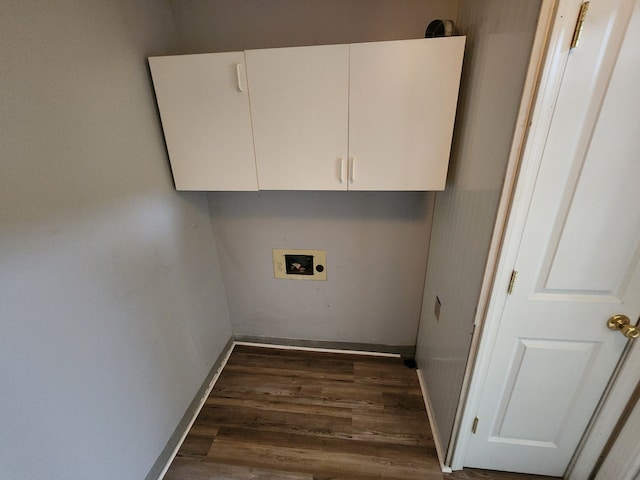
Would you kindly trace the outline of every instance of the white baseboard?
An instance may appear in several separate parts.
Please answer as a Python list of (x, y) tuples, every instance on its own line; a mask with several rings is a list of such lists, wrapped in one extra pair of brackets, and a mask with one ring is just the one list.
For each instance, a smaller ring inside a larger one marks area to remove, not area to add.
[(237, 345), (252, 346), (264, 348), (270, 348), (288, 350), (295, 350), (316, 352), (329, 353), (351, 354), (383, 357), (400, 358), (400, 354), (380, 352), (368, 351), (352, 350), (333, 348), (310, 347), (302, 346), (267, 343), (240, 341), (235, 341), (234, 344)]
[(225, 352), (223, 352), (214, 366), (215, 371), (207, 387), (203, 390), (201, 390), (200, 397), (189, 421), (183, 429), (180, 437), (172, 452), (166, 459), (163, 467), (157, 477), (158, 480), (162, 480), (187, 436), (196, 419), (203, 407), (209, 395), (214, 387), (232, 352), (236, 342), (230, 341)]
[(432, 405), (423, 378), (421, 370), (417, 368), (417, 375), (424, 402), (426, 407), (431, 430), (433, 436), (438, 459), (442, 473), (452, 473), (452, 469), (444, 464), (445, 455), (446, 453), (443, 447), (438, 428), (434, 418)]

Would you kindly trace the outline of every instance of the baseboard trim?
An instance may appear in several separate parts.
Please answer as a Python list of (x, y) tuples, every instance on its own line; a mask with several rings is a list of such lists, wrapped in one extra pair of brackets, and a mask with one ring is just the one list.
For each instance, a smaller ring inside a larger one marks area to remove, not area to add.
[(163, 478), (201, 410), (205, 403), (219, 376), (227, 362), (234, 346), (234, 339), (230, 338), (206, 378), (160, 455), (145, 478), (145, 480), (160, 480)]
[(235, 340), (236, 344), (243, 345), (250, 345), (275, 348), (304, 350), (325, 352), (358, 354), (409, 358), (413, 358), (415, 351), (415, 346), (405, 345), (389, 345), (362, 343), (323, 341), (256, 336), (242, 335), (236, 335)]
[(445, 451), (443, 448), (441, 437), (433, 414), (433, 408), (426, 388), (426, 384), (423, 378), (422, 371), (417, 368), (417, 374), (420, 387), (427, 412), (430, 426), (434, 440), (434, 442), (440, 467), (443, 473), (452, 473), (452, 468), (444, 465), (445, 455)]

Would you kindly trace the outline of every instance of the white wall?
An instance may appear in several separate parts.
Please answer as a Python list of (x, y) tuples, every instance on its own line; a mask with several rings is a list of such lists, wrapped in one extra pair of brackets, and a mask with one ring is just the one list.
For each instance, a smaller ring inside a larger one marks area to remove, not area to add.
[(169, 8), (162, 2), (146, 0), (136, 2), (85, 0), (59, 2), (3, 1), (0, 18), (0, 345), (0, 477), (10, 479), (142, 479), (148, 473), (232, 332), (204, 194), (176, 194), (172, 185), (145, 59), (147, 55), (179, 50)]
[[(235, 334), (335, 342), (370, 343), (385, 345), (415, 345), (426, 262), (432, 195), (423, 193), (340, 193), (266, 192), (258, 194), (215, 193), (209, 195), (212, 217)], [(447, 0), (271, 0), (223, 0), (217, 1), (173, 0), (174, 13), (187, 53), (210, 52), (286, 46), (341, 43), (423, 37), (426, 26), (435, 18), (454, 18), (459, 2)], [(328, 255), (328, 281), (324, 283), (274, 280), (271, 262), (271, 248), (327, 249)]]
[[(449, 443), (470, 344), (474, 318), (508, 157), (539, 9), (540, 2), (527, 0), (461, 0), (457, 22), (458, 30), (468, 36), (453, 150), (446, 189), (436, 195), (433, 226), (416, 354), (433, 406), (435, 421), (444, 445)], [(435, 319), (434, 308), (436, 295), (442, 303), (439, 322)]]

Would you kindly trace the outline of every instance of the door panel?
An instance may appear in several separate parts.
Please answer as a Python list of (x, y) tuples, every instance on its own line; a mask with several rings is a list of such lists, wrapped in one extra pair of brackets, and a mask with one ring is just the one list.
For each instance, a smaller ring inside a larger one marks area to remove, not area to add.
[(565, 213), (560, 216), (561, 222), (551, 236), (559, 240), (551, 244), (554, 256), (545, 284), (545, 290), (599, 292), (614, 295), (625, 282), (640, 245), (638, 237), (619, 235), (619, 225), (623, 224), (631, 231), (640, 231), (639, 187), (628, 179), (640, 180), (640, 163), (637, 148), (638, 142), (629, 141), (640, 134), (640, 95), (627, 94), (638, 88), (637, 81), (640, 77), (640, 56), (628, 45), (622, 50), (596, 125), (593, 130), (589, 148), (586, 152), (577, 152), (574, 168), (580, 170), (579, 177), (566, 189), (573, 194)]
[(580, 45), (569, 55), (522, 236), (515, 267), (519, 274), (512, 296), (507, 298), (477, 414), (479, 426), (469, 445), (465, 465), (486, 468), (558, 476), (563, 474), (627, 342), (620, 333), (607, 329), (606, 320), (614, 314), (624, 314), (635, 321), (640, 314), (640, 269), (638, 265), (640, 230), (640, 162), (637, 155), (640, 150), (640, 92), (640, 8), (637, 1), (621, 0), (614, 2), (591, 2)]
[(257, 190), (257, 182), (248, 94), (246, 90), (247, 83), (244, 52), (227, 52), (225, 53), (152, 57), (149, 61), (166, 143), (177, 190)]
[(350, 44), (349, 135), (349, 154), (352, 159), (353, 170), (350, 174), (349, 190), (443, 190), (445, 184), (457, 102), (465, 37), (442, 38)]
[[(517, 442), (523, 445), (546, 448), (556, 448), (569, 416), (571, 406), (577, 396), (581, 394), (583, 382), (599, 352), (599, 342), (571, 342), (559, 340), (519, 338), (511, 365), (512, 369), (509, 375), (494, 426), (491, 441)], [(548, 372), (555, 372), (552, 377)]]
[(250, 98), (259, 186), (260, 190), (347, 190), (346, 178), (348, 139), (348, 103), (349, 45), (322, 46), (267, 49), (246, 51)]

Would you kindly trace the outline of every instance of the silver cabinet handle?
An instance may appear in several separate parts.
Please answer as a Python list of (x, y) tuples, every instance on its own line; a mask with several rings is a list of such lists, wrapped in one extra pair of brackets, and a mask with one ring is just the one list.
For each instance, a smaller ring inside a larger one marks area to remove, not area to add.
[(355, 178), (355, 164), (356, 158), (354, 157), (350, 157), (349, 160), (349, 174), (350, 182), (354, 184)]
[(242, 86), (241, 77), (241, 64), (236, 64), (236, 65), (237, 87), (239, 91), (240, 92), (244, 92), (244, 90)]

